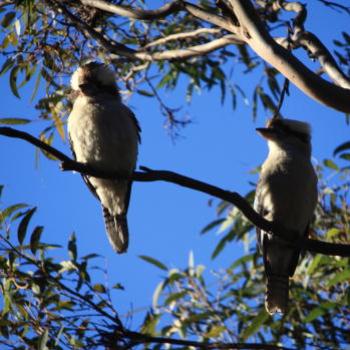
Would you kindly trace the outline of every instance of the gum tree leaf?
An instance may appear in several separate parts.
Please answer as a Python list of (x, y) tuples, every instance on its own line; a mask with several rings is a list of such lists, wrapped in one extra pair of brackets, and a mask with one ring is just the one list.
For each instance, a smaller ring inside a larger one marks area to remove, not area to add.
[(68, 244), (68, 249), (70, 258), (72, 261), (76, 261), (77, 257), (77, 251), (76, 238), (75, 233), (71, 233), (73, 234), (71, 235)]
[(269, 314), (267, 313), (265, 309), (262, 309), (258, 315), (253, 319), (251, 324), (244, 330), (242, 336), (243, 340), (245, 340), (256, 333), (260, 328), (265, 321), (269, 318)]
[(341, 152), (345, 150), (346, 150), (350, 149), (350, 141), (346, 142), (340, 145), (334, 150), (333, 155), (334, 156), (335, 156)]
[(20, 125), (27, 124), (31, 122), (31, 120), (23, 118), (0, 118), (0, 124), (9, 125)]
[(30, 241), (30, 248), (33, 254), (35, 254), (38, 248), (42, 232), (43, 232), (44, 227), (42, 226), (36, 226), (31, 236)]
[(28, 225), (31, 219), (37, 208), (35, 207), (31, 209), (30, 209), (24, 216), (19, 225), (18, 228), (17, 234), (19, 243), (22, 245), (23, 242), (25, 238), (25, 236), (27, 232)]
[(19, 66), (15, 66), (11, 71), (10, 76), (10, 87), (13, 94), (18, 98), (20, 98), (20, 96), (18, 92), (17, 83), (17, 77), (18, 71), (20, 67)]
[(145, 261), (157, 267), (162, 270), (167, 271), (169, 271), (168, 270), (167, 266), (158, 260), (152, 257), (143, 255), (141, 255), (138, 257)]

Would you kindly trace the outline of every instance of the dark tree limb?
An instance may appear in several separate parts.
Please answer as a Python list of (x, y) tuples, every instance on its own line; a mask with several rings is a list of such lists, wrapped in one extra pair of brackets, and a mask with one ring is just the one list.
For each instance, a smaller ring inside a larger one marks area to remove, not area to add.
[[(345, 257), (350, 257), (350, 245), (330, 243), (306, 238), (302, 238), (295, 244), (295, 240), (287, 241), (285, 237), (287, 232), (287, 236), (295, 237), (295, 232), (288, 230), (265, 219), (254, 210), (246, 199), (236, 192), (231, 192), (195, 179), (169, 171), (161, 170), (152, 170), (146, 167), (140, 167), (141, 172), (135, 171), (130, 178), (132, 181), (145, 182), (162, 181), (169, 182), (219, 198), (228, 202), (236, 206), (249, 221), (262, 230), (272, 232), (282, 240), (281, 235), (285, 243), (298, 248), (302, 248), (314, 253), (319, 253), (329, 255), (335, 255)], [(22, 139), (49, 153), (61, 161), (61, 168), (65, 171), (76, 171), (83, 174), (101, 178), (116, 179), (126, 178), (122, 174), (95, 169), (85, 164), (77, 162), (51, 146), (25, 132), (8, 127), (0, 127), (0, 134), (9, 137)]]
[[(213, 343), (207, 342), (201, 342), (188, 340), (178, 339), (163, 337), (155, 337), (140, 333), (136, 332), (125, 331), (120, 334), (122, 339), (128, 338), (134, 344), (144, 344), (148, 343), (159, 344), (169, 344), (182, 346), (187, 347), (195, 347), (195, 348), (212, 350), (216, 349), (239, 350), (237, 349), (244, 350), (293, 350), (293, 349), (270, 344), (243, 343), (225, 343), (217, 342)], [(118, 335), (108, 334), (108, 338), (109, 337), (113, 345), (113, 341), (118, 340)], [(113, 348), (109, 348), (114, 350)]]

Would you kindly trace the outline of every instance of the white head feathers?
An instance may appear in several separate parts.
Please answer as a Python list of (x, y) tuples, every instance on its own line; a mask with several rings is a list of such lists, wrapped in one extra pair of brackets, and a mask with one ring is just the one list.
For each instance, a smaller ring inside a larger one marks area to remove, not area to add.
[(115, 78), (115, 74), (113, 70), (109, 67), (107, 65), (95, 62), (90, 62), (83, 65), (78, 68), (73, 74), (71, 78), (71, 88), (74, 90), (80, 90), (79, 86), (87, 83), (90, 81), (94, 81), (99, 84), (106, 87), (111, 87), (116, 88)]

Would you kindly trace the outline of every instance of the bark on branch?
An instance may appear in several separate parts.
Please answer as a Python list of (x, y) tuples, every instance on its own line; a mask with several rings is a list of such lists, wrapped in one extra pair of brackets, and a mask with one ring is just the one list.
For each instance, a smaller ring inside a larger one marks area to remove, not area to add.
[[(57, 9), (70, 19), (82, 32), (98, 41), (103, 48), (111, 54), (111, 58), (114, 55), (127, 57), (133, 60), (140, 60), (148, 62), (189, 58), (195, 57), (207, 54), (218, 49), (226, 46), (230, 44), (242, 44), (244, 43), (238, 34), (229, 34), (217, 39), (215, 39), (203, 44), (191, 46), (182, 49), (168, 50), (150, 53), (149, 51), (135, 50), (123, 44), (117, 42), (109, 38), (97, 31), (86, 23), (81, 20), (70, 11), (62, 4), (55, 0), (46, 0), (53, 8)], [(232, 31), (233, 27), (230, 22), (219, 16), (207, 12), (194, 5), (186, 4), (190, 11), (194, 11), (199, 16), (204, 16), (209, 21), (225, 29), (227, 28)]]
[[(292, 237), (294, 232), (289, 231), (278, 225), (265, 219), (256, 212), (251, 206), (246, 199), (236, 192), (231, 192), (195, 179), (172, 172), (163, 170), (154, 170), (144, 167), (140, 167), (141, 172), (135, 171), (132, 175), (130, 179), (134, 181), (144, 182), (163, 181), (172, 183), (216, 197), (226, 201), (236, 206), (248, 220), (261, 229), (265, 231), (269, 231), (279, 236), (283, 233), (289, 233)], [(108, 172), (93, 168), (85, 164), (77, 162), (51, 146), (25, 132), (8, 127), (0, 127), (0, 134), (9, 137), (22, 139), (49, 153), (62, 162), (61, 165), (63, 171), (73, 170), (83, 174), (102, 178), (117, 179), (125, 177), (118, 173)], [(350, 257), (350, 245), (330, 243), (306, 238), (302, 238), (297, 242), (285, 242), (297, 248), (302, 248), (314, 253), (319, 253), (329, 255), (335, 255), (345, 257)]]
[(310, 97), (322, 103), (339, 111), (350, 113), (350, 89), (340, 87), (325, 80), (313, 72), (287, 50), (276, 43), (260, 19), (250, 0), (229, 0), (236, 16), (239, 20), (241, 27), (241, 32), (244, 37), (247, 44), (262, 58), (273, 66), (301, 90)]
[[(342, 112), (350, 113), (350, 79), (341, 70), (336, 63), (331, 54), (315, 35), (305, 31), (303, 27), (306, 16), (306, 7), (297, 2), (275, 1), (272, 6), (276, 10), (282, 8), (287, 11), (293, 11), (297, 13), (294, 23), (297, 29), (293, 40), (296, 47), (304, 47), (318, 60), (325, 71), (336, 84), (331, 83), (312, 71), (282, 46), (277, 43), (270, 35), (265, 25), (261, 20), (250, 0), (228, 0), (232, 14), (231, 19), (228, 15), (217, 14), (215, 9), (204, 8), (182, 0), (174, 0), (155, 10), (146, 10), (118, 5), (114, 5), (102, 0), (79, 0), (83, 5), (92, 7), (132, 19), (145, 20), (158, 20), (181, 11), (186, 12), (193, 17), (211, 24), (217, 28), (226, 29), (230, 34), (203, 44), (176, 50), (168, 50), (152, 53), (140, 50), (134, 50), (103, 35), (92, 28), (69, 11), (66, 6), (56, 0), (45, 0), (52, 6), (64, 14), (81, 29), (84, 33), (98, 41), (103, 48), (113, 55), (123, 56), (135, 60), (140, 60), (149, 62), (165, 60), (182, 59), (204, 55), (230, 44), (247, 44), (263, 59), (270, 64), (307, 95), (321, 103)], [(239, 25), (234, 21), (239, 20)]]

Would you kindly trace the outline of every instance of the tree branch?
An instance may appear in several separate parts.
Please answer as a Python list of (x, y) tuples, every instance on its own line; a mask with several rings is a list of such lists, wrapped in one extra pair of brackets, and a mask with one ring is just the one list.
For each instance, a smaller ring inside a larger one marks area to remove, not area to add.
[[(159, 52), (150, 53), (145, 51), (137, 51), (117, 42), (106, 37), (81, 20), (67, 9), (67, 8), (55, 0), (46, 0), (51, 6), (56, 7), (63, 13), (83, 31), (96, 40), (109, 52), (113, 55), (122, 56), (137, 60), (137, 59), (150, 62), (156, 61), (167, 60), (181, 59), (195, 57), (209, 53), (230, 44), (241, 44), (244, 42), (235, 34), (230, 34), (203, 44), (182, 49), (170, 50)], [(220, 17), (215, 15), (210, 15), (212, 18), (213, 16)], [(193, 5), (189, 5), (189, 7), (193, 7)]]
[(184, 10), (196, 17), (216, 25), (222, 28), (229, 30), (230, 32), (234, 32), (235, 27), (229, 19), (219, 16), (200, 7), (182, 0), (174, 0), (155, 10), (147, 10), (118, 5), (114, 5), (102, 0), (79, 0), (83, 5), (90, 6), (108, 12), (131, 19), (146, 20), (157, 20), (162, 19), (170, 15), (178, 12)]
[(188, 32), (184, 32), (173, 34), (163, 37), (161, 37), (150, 42), (143, 46), (144, 49), (147, 48), (155, 46), (163, 45), (171, 41), (175, 41), (187, 39), (192, 38), (198, 38), (205, 35), (212, 34), (219, 34), (221, 33), (221, 29), (215, 28), (200, 28), (193, 31)]
[[(166, 337), (156, 337), (150, 336), (136, 332), (125, 331), (127, 332), (121, 332), (121, 338), (128, 338), (134, 343), (146, 344), (147, 343), (166, 344), (181, 345), (187, 347), (193, 347), (203, 349), (208, 349), (212, 350), (216, 349), (229, 350), (236, 350), (240, 349), (245, 350), (294, 350), (289, 348), (268, 344), (244, 343), (221, 343), (217, 342), (213, 343), (207, 342), (201, 342), (188, 340), (168, 338)], [(113, 342), (113, 338), (119, 339), (112, 334), (109, 334), (110, 338)]]
[[(329, 255), (335, 255), (345, 257), (350, 257), (350, 245), (330, 243), (301, 237), (296, 243), (292, 238), (289, 242), (285, 237), (296, 237), (295, 231), (287, 230), (280, 226), (263, 218), (253, 209), (246, 199), (236, 192), (227, 191), (220, 188), (195, 179), (172, 172), (163, 170), (157, 171), (144, 167), (139, 167), (143, 172), (135, 172), (131, 175), (130, 179), (134, 181), (144, 182), (161, 181), (169, 182), (207, 194), (224, 200), (236, 206), (249, 221), (262, 230), (272, 232), (287, 244), (296, 248), (302, 248), (314, 253), (319, 253)], [(62, 161), (61, 166), (64, 171), (73, 170), (86, 175), (102, 178), (115, 179), (122, 179), (126, 178), (119, 173), (111, 172), (95, 169), (85, 164), (77, 162), (73, 160), (61, 152), (29, 134), (9, 127), (0, 127), (0, 134), (9, 137), (22, 139), (38, 147), (51, 154), (59, 160)]]
[(295, 12), (297, 14), (293, 21), (294, 29), (294, 34), (292, 38), (294, 48), (301, 47), (305, 48), (312, 58), (317, 59), (324, 70), (333, 81), (342, 88), (350, 89), (350, 79), (344, 74), (327, 48), (318, 38), (315, 34), (304, 30), (304, 25), (307, 15), (306, 5), (297, 2), (275, 1), (272, 7), (274, 10), (283, 9), (287, 11)]
[(350, 89), (350, 80), (342, 71), (335, 60), (332, 55), (324, 44), (319, 40), (317, 36), (310, 32), (303, 31), (298, 34), (296, 38), (295, 43), (305, 48), (310, 55), (314, 58), (318, 60), (323, 69), (334, 82), (341, 87), (346, 89)]
[(229, 0), (234, 10), (236, 16), (239, 20), (241, 25), (241, 34), (244, 38), (247, 44), (262, 58), (273, 66), (307, 95), (321, 103), (340, 111), (350, 114), (350, 89), (342, 88), (323, 79), (313, 72), (289, 52), (274, 41), (261, 21), (250, 0)]
[(167, 3), (159, 8), (155, 10), (146, 10), (139, 8), (133, 8), (125, 6), (117, 5), (112, 4), (105, 1), (99, 0), (79, 0), (84, 5), (92, 7), (97, 8), (103, 11), (112, 13), (120, 16), (127, 17), (131, 19), (146, 20), (152, 20), (161, 19), (173, 13), (177, 12), (181, 9), (182, 5), (181, 6), (182, 0), (174, 0)]

